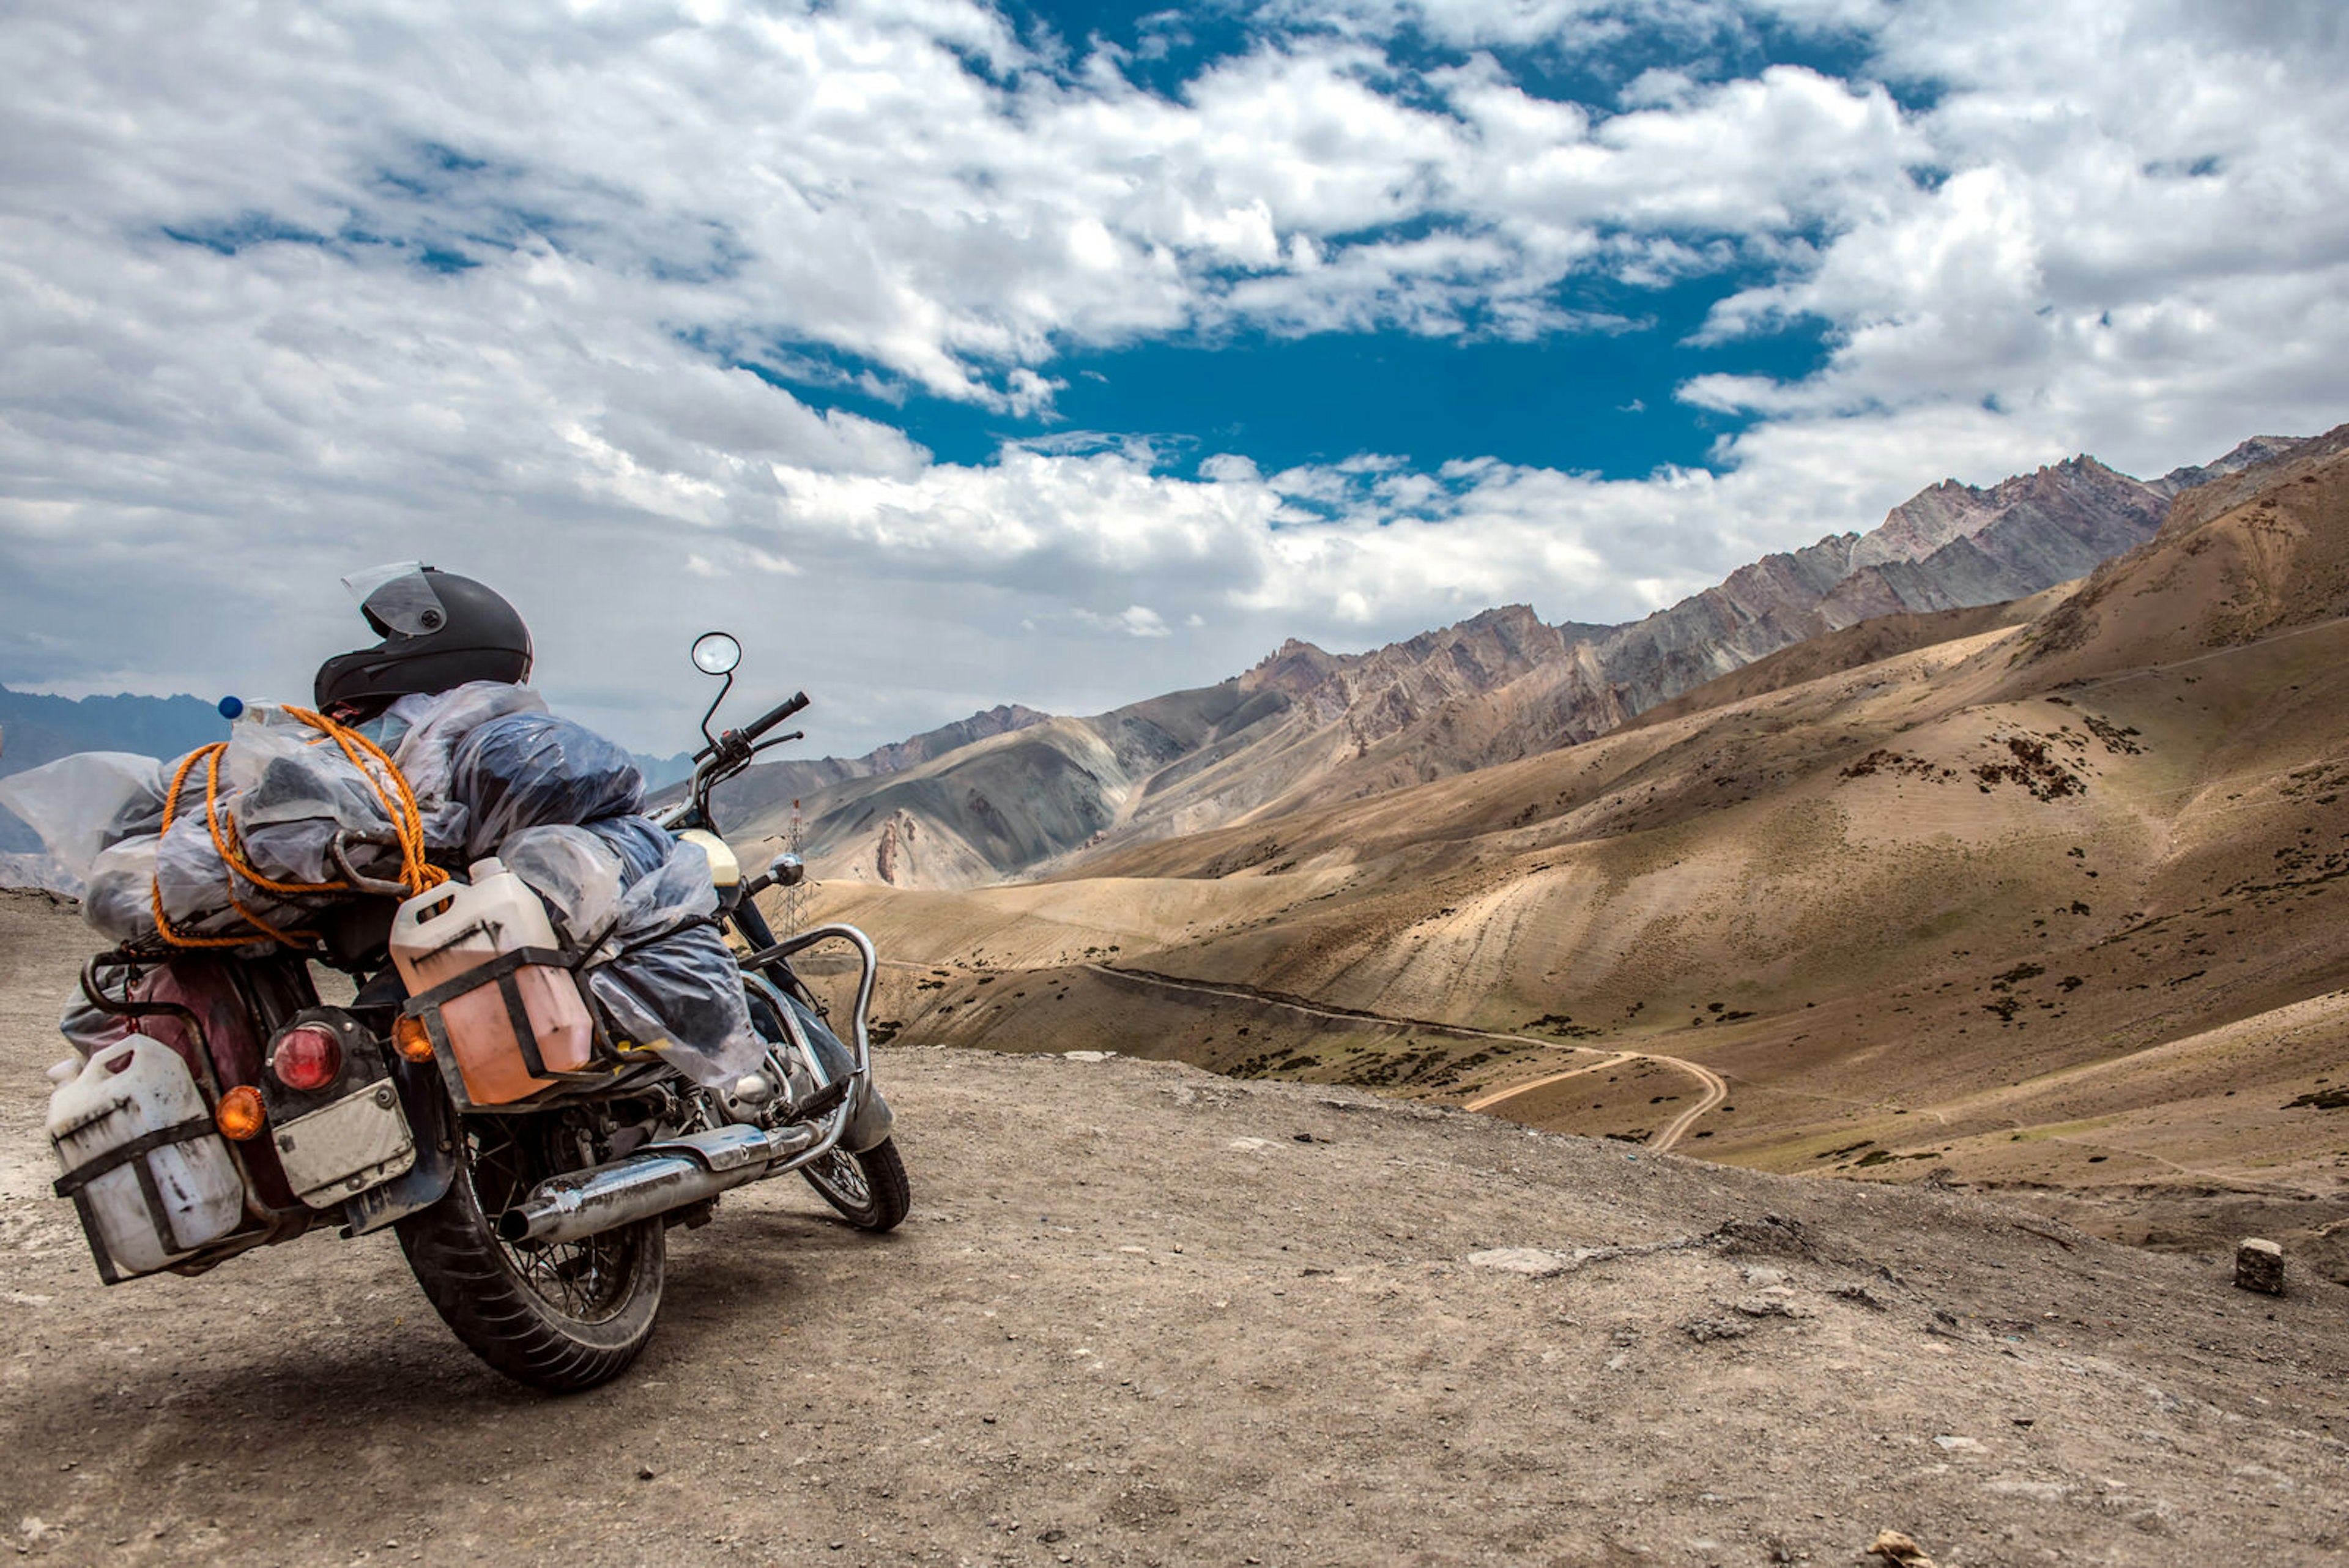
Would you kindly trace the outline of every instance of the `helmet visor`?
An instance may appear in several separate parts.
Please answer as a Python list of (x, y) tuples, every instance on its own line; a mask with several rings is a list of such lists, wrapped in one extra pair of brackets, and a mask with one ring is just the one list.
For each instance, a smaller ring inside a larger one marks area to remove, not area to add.
[(345, 587), (357, 598), (367, 619), (387, 636), (422, 637), (439, 629), (447, 623), (447, 610), (420, 564), (409, 560), (364, 569), (342, 578)]

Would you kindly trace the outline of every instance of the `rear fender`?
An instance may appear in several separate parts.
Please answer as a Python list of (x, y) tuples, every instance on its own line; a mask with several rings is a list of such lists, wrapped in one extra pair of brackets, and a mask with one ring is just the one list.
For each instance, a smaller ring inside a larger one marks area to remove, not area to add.
[(390, 1072), (414, 1138), (416, 1159), (409, 1170), (386, 1183), (356, 1195), (346, 1202), (344, 1236), (355, 1236), (383, 1229), (405, 1215), (430, 1207), (447, 1193), (458, 1170), (455, 1116), (435, 1063), (413, 1064), (391, 1053)]

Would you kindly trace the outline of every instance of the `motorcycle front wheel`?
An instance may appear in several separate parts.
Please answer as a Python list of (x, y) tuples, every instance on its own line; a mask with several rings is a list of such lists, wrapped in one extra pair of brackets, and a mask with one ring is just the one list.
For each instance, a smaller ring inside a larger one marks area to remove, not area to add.
[(858, 1229), (877, 1232), (892, 1230), (905, 1219), (910, 1209), (910, 1187), (905, 1168), (892, 1138), (860, 1154), (835, 1147), (823, 1158), (802, 1168), (809, 1183), (836, 1210)]
[(587, 1165), (575, 1130), (559, 1114), (464, 1117), (460, 1168), (441, 1200), (395, 1223), (412, 1272), (439, 1314), (466, 1347), (492, 1368), (523, 1385), (552, 1392), (577, 1391), (605, 1383), (625, 1369), (648, 1342), (655, 1325), (665, 1278), (665, 1225), (657, 1216), (568, 1243), (506, 1243), (495, 1232), (495, 1219), (548, 1177)]

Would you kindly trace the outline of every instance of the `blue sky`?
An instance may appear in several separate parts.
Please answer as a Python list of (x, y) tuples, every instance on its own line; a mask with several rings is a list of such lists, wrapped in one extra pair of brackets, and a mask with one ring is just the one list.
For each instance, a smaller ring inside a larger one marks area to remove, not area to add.
[(1116, 435), (1140, 437), (1164, 445), (1173, 464), (1235, 449), (1274, 469), (1336, 462), (1367, 452), (1432, 466), (1458, 454), (1491, 455), (1507, 462), (1635, 480), (1666, 466), (1706, 467), (1718, 442), (1751, 422), (1746, 412), (1691, 407), (1675, 400), (1681, 384), (1704, 372), (1795, 379), (1817, 370), (1827, 358), (1826, 323), (1809, 319), (1732, 343), (1701, 348), (1689, 343), (1713, 305), (1758, 275), (1743, 269), (1725, 277), (1633, 291), (1599, 282), (1564, 294), (1568, 308), (1622, 317), (1620, 327), (1514, 339), (1468, 332), (1434, 337), (1392, 331), (1280, 335), (1247, 330), (1184, 335), (1056, 356), (1053, 374), (1066, 383), (1049, 408), (1015, 415), (900, 388), (868, 392), (853, 383), (860, 369), (802, 343), (773, 357), (744, 356), (740, 362), (808, 398), (897, 425), (948, 462), (982, 462), (1005, 442)]
[(333, 583), (357, 566), (416, 556), (497, 583), (532, 618), (549, 697), (637, 748), (669, 750), (698, 694), (683, 648), (713, 623), (743, 634), (750, 681), (810, 689), (813, 747), (849, 754), (1002, 701), (1081, 712), (1235, 673), (1290, 635), (1357, 649), (1516, 600), (1554, 620), (1622, 622), (1673, 602), (1762, 554), (1857, 527), (1943, 476), (1982, 483), (2085, 450), (2138, 474), (2212, 458), (2246, 435), (2329, 429), (2349, 407), (2349, 41), (2336, 4), (2106, 0), (1296, 0), (1214, 10), (997, 6), (968, 0), (364, 1), (299, 14), (29, 0), (1, 16), (0, 681), (25, 691), (294, 694), (359, 628)]
[[(1184, 330), (1111, 347), (1070, 343), (1053, 357), (1053, 375), (1064, 384), (1049, 407), (1013, 416), (895, 385), (866, 392), (853, 381), (874, 369), (803, 340), (740, 362), (808, 397), (897, 425), (948, 462), (983, 462), (1004, 442), (1081, 434), (1138, 436), (1158, 444), (1174, 462), (1237, 449), (1269, 469), (1340, 461), (1366, 451), (1433, 465), (1467, 453), (1621, 479), (1717, 462), (1716, 445), (1750, 421), (1743, 412), (1692, 407), (1675, 400), (1678, 386), (1707, 371), (1796, 380), (1824, 365), (1831, 324), (1807, 317), (1728, 343), (1691, 344), (1713, 305), (1769, 278), (1768, 266), (1732, 262), (1692, 279), (1631, 281), (1598, 270), (1562, 279), (1549, 293), (1557, 308), (1590, 319), (1588, 328), (1526, 336), (1497, 331), (1468, 313), (1439, 332)], [(1661, 25), (1627, 6), (1624, 33), (1598, 48), (1537, 43), (1505, 53), (1512, 78), (1544, 98), (1619, 113), (1626, 88), (1651, 69), (1694, 70), (1719, 80), (1784, 66), (1845, 75), (1866, 66), (1862, 36), (1837, 28), (1792, 30), (1762, 15)], [(1116, 59), (1124, 78), (1152, 92), (1179, 98), (1191, 76), (1289, 35), (1289, 20), (1232, 6), (1184, 9), (1071, 5), (1004, 7), (1007, 21), (1050, 59)], [(1476, 51), (1410, 26), (1388, 42), (1385, 54), (1403, 74), (1461, 68)], [(1913, 81), (1887, 88), (1914, 102), (1930, 91)]]

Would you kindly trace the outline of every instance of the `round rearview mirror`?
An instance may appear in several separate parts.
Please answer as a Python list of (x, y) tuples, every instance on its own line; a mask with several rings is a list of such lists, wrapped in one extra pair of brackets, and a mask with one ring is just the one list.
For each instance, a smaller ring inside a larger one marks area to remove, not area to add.
[(692, 645), (691, 657), (696, 667), (705, 673), (715, 676), (730, 673), (738, 665), (741, 656), (741, 647), (735, 638), (722, 631), (712, 631), (701, 635)]

